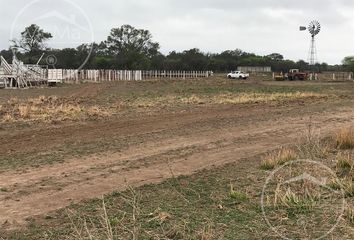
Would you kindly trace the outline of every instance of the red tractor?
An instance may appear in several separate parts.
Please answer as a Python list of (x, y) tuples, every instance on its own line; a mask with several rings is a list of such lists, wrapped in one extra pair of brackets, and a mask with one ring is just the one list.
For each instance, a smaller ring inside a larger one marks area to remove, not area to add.
[(308, 73), (302, 72), (301, 73), (299, 69), (290, 69), (288, 74), (287, 74), (286, 78), (291, 81), (296, 80), (307, 80), (308, 78)]

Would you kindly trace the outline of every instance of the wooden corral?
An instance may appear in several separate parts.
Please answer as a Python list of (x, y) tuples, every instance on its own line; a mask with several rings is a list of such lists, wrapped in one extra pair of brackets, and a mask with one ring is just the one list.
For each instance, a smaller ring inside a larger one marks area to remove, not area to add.
[(61, 69), (57, 69), (53, 70), (49, 69), (48, 71), (49, 81), (54, 81), (58, 80), (61, 82), (75, 82), (90, 81), (94, 82), (111, 81), (139, 81), (148, 79), (171, 78), (189, 79), (190, 78), (206, 78), (211, 76), (214, 74), (210, 71), (151, 71), (133, 70), (135, 71), (127, 70), (79, 70)]

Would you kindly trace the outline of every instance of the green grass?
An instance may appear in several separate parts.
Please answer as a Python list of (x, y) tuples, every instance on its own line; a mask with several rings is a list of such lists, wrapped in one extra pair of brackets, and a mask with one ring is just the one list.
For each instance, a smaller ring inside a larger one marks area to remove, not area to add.
[[(112, 229), (113, 239), (134, 239), (133, 234), (139, 239), (147, 240), (154, 239), (231, 239), (279, 239), (264, 220), (260, 203), (260, 192), (269, 174), (265, 171), (259, 170), (262, 156), (257, 156), (246, 161), (211, 170), (202, 171), (194, 175), (174, 178), (157, 185), (149, 185), (134, 189), (129, 189), (123, 192), (116, 192), (105, 196), (103, 205), (102, 199), (91, 200), (39, 217), (31, 219), (27, 229), (9, 232), (0, 232), (0, 236), (4, 236), (9, 239), (30, 239), (79, 239), (78, 232), (87, 237), (87, 231), (96, 239), (107, 239), (107, 223)], [(272, 206), (265, 209), (271, 212), (279, 211), (285, 213), (287, 217), (283, 221), (296, 223), (299, 217), (320, 218), (322, 212), (317, 209), (317, 197), (302, 197), (290, 193), (285, 195), (280, 205), (276, 207)], [(340, 227), (331, 235), (334, 239), (345, 236), (350, 237), (346, 223), (341, 223)], [(303, 232), (297, 232), (293, 233), (300, 237)], [(292, 230), (293, 225), (286, 226)], [(353, 216), (349, 215), (349, 223)]]
[(258, 94), (264, 94), (287, 93), (305, 92), (322, 93), (327, 94), (344, 95), (351, 94), (348, 90), (348, 85), (351, 83), (335, 83), (303, 82), (284, 82), (280, 83), (272, 82), (242, 82), (235, 80), (229, 80), (219, 77), (214, 77), (216, 78), (193, 80), (167, 80), (140, 82), (127, 82), (116, 84), (112, 84), (111, 87), (104, 92), (99, 97), (101, 103), (113, 102), (119, 99), (122, 101), (132, 101), (138, 98), (154, 99), (168, 95), (177, 95), (183, 97), (188, 97), (192, 95), (200, 95), (205, 96), (219, 94), (249, 94), (253, 93)]
[[(154, 239), (228, 239), (232, 240), (243, 239), (279, 239), (264, 220), (261, 209), (259, 192), (267, 173), (244, 169), (247, 164), (234, 164), (210, 171), (203, 171), (193, 176), (174, 178), (157, 185), (150, 185), (115, 193), (105, 196), (104, 205), (101, 199), (92, 200), (63, 209), (31, 220), (27, 230), (22, 230), (4, 233), (2, 235), (14, 240), (27, 239), (31, 240), (38, 239), (79, 239), (76, 230), (86, 237), (88, 232), (96, 239), (107, 239), (105, 219), (112, 228), (113, 239), (133, 239), (133, 234), (139, 239), (147, 240)], [(315, 203), (299, 202), (288, 198), (286, 203), (289, 205), (275, 208), (267, 208), (267, 211), (277, 211), (284, 209), (290, 221), (296, 222), (299, 216), (307, 216), (311, 217), (322, 214), (313, 207)], [(341, 229), (337, 229), (333, 236), (338, 237), (345, 233)], [(255, 164), (261, 157), (250, 160)], [(230, 191), (230, 179), (232, 187)], [(84, 228), (86, 224), (88, 231)]]
[[(105, 206), (107, 210), (109, 220), (118, 235), (124, 239), (132, 239), (131, 233), (124, 228), (131, 230), (135, 228), (140, 239), (158, 239), (151, 236), (157, 236), (161, 239), (214, 239), (219, 236), (225, 239), (252, 239), (257, 239), (266, 232), (267, 226), (262, 220), (258, 199), (245, 194), (245, 189), (239, 185), (238, 190), (230, 190), (230, 179), (234, 178), (235, 168), (225, 167), (212, 172), (204, 171), (193, 176), (168, 180), (162, 184), (145, 186), (134, 190), (130, 190), (120, 193), (114, 193), (105, 197)], [(13, 232), (6, 236), (12, 239), (45, 239), (44, 235), (49, 236), (53, 239), (63, 239), (63, 236), (74, 234), (73, 225), (83, 226), (85, 218), (91, 231), (99, 236), (103, 237), (105, 230), (101, 228), (102, 200), (96, 199), (82, 204), (69, 206), (73, 210), (69, 215), (67, 210), (61, 210), (40, 219), (33, 220), (26, 231)], [(246, 184), (248, 176), (244, 175), (242, 185)], [(92, 225), (100, 228), (97, 233), (93, 229)], [(237, 182), (233, 179), (232, 183), (236, 186)], [(134, 211), (136, 220), (132, 219)], [(253, 230), (254, 226), (257, 226), (257, 231)], [(210, 238), (205, 238), (208, 234)]]

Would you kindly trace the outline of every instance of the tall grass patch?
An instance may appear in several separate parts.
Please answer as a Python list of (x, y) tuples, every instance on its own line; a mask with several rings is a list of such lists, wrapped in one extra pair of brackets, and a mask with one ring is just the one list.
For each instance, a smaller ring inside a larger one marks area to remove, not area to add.
[(265, 170), (271, 170), (278, 166), (282, 165), (286, 163), (297, 159), (298, 157), (297, 153), (292, 149), (288, 148), (281, 148), (280, 150), (267, 154), (262, 161), (261, 166), (262, 169)]
[(345, 127), (341, 129), (336, 133), (335, 138), (336, 144), (339, 149), (345, 150), (350, 149), (354, 149), (354, 131), (353, 127)]

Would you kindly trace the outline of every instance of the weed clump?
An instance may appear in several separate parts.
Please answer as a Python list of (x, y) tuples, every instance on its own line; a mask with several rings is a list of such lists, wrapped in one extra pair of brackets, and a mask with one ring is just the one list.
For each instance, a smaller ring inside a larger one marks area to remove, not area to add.
[(353, 149), (354, 149), (354, 131), (352, 127), (347, 127), (340, 129), (336, 135), (335, 139), (337, 148), (344, 150)]
[(352, 154), (348, 152), (346, 153), (341, 152), (337, 154), (336, 158), (336, 162), (337, 172), (340, 173), (349, 173), (353, 171), (354, 169), (354, 160)]
[(244, 202), (248, 201), (249, 198), (248, 198), (247, 194), (239, 191), (236, 191), (233, 186), (232, 184), (231, 187), (229, 194), (229, 197), (233, 200), (240, 202)]
[(298, 157), (298, 156), (294, 150), (287, 148), (281, 148), (281, 149), (275, 152), (273, 152), (269, 154), (264, 158), (262, 162), (261, 167), (264, 170), (271, 170), (275, 168), (276, 166), (280, 166), (288, 162), (296, 160)]

